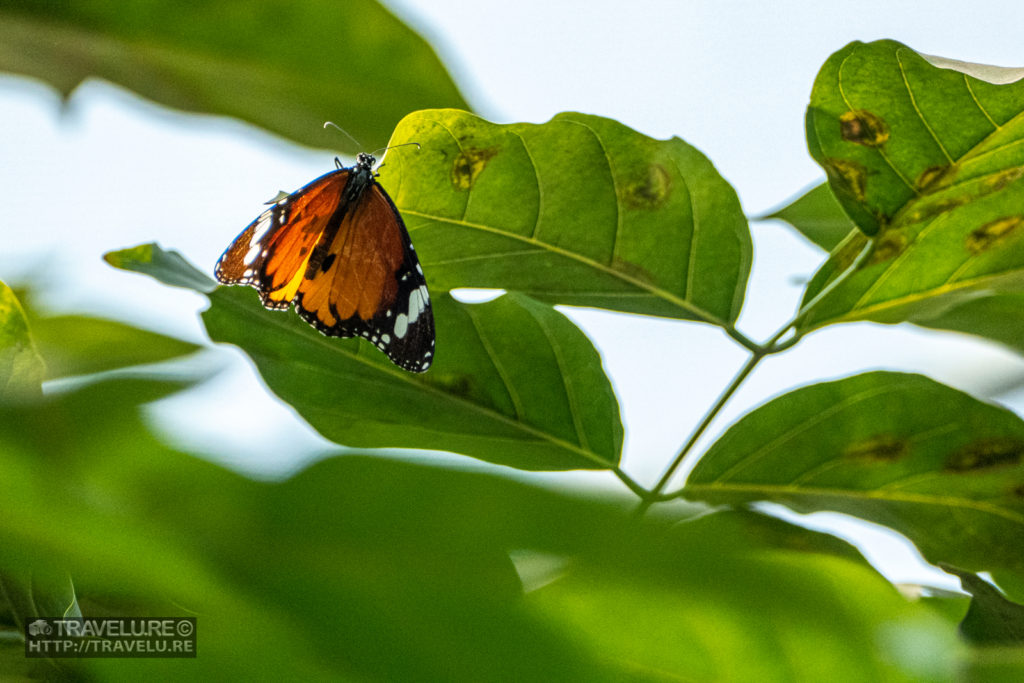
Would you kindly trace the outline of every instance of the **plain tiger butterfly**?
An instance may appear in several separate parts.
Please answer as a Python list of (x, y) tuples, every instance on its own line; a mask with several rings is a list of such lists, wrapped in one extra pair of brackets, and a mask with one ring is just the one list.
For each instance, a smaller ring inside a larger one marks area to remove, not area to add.
[(361, 153), (353, 167), (344, 167), (336, 159), (337, 169), (320, 177), (300, 189), (279, 199), (240, 233), (216, 263), (216, 280), (227, 285), (249, 285), (255, 287), (265, 308), (284, 311), (293, 305), (300, 316), (324, 335), (365, 338), (386, 354), (397, 366), (412, 372), (425, 372), (432, 363), (435, 346), (434, 320), (425, 278), (404, 222), (393, 202), (376, 180), (374, 155)]

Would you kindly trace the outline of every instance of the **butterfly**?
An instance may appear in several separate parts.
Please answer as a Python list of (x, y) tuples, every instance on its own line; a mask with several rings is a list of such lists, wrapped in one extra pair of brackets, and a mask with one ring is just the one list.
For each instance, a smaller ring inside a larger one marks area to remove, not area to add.
[(227, 285), (251, 285), (258, 290), (261, 301), (267, 309), (286, 310), (293, 305), (300, 316), (325, 336), (365, 338), (386, 354), (393, 363), (410, 372), (425, 372), (434, 360), (435, 336), (431, 304), (424, 274), (404, 223), (394, 203), (376, 180), (374, 155), (361, 153), (353, 167), (345, 167), (336, 159), (337, 169), (316, 179), (295, 192), (281, 196), (239, 234), (216, 263), (216, 280)]

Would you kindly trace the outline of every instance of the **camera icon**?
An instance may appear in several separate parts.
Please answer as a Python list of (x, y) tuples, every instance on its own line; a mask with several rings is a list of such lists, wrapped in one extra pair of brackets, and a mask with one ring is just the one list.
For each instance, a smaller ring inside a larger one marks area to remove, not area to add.
[(53, 631), (53, 627), (44, 619), (38, 619), (28, 624), (27, 629), (30, 636), (50, 635)]

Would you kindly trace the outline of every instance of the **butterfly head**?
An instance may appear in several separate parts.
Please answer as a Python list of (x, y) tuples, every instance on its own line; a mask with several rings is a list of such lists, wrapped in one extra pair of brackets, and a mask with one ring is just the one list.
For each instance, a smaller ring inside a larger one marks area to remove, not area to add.
[(376, 158), (372, 154), (364, 153), (359, 153), (357, 156), (357, 161), (356, 166), (367, 170), (371, 169), (376, 162)]

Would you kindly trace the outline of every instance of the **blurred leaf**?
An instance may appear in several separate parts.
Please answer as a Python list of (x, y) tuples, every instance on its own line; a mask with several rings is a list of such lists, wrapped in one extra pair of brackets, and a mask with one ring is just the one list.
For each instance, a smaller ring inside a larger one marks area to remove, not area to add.
[(802, 512), (825, 510), (843, 512), (893, 528), (909, 538), (930, 562), (948, 562), (975, 571), (999, 568), (1024, 569), (1024, 444), (1024, 421), (1007, 410), (980, 401), (921, 376), (886, 372), (874, 372), (798, 389), (766, 403), (739, 420), (707, 452), (694, 469), (682, 493), (685, 498), (716, 503), (776, 502)]
[(256, 4), (237, 0), (182, 4), (163, 0), (131, 0), (112, 4), (98, 0), (54, 3), (41, 0), (12, 0), (0, 10), (0, 69), (41, 79), (67, 95), (86, 78), (97, 77), (121, 85), (163, 105), (192, 112), (234, 116), (306, 145), (351, 150), (352, 143), (345, 137), (321, 130), (324, 120), (337, 121), (368, 150), (383, 145), (396, 123), (408, 112), (430, 107), (468, 107), (429, 44), (378, 3), (370, 0), (265, 1)]
[(119, 368), (165, 361), (192, 353), (202, 347), (179, 339), (139, 328), (117, 321), (81, 315), (59, 315), (32, 318), (32, 331), (39, 350), (46, 363), (47, 379), (94, 373)]
[[(222, 287), (208, 295), (212, 305), (202, 316), (212, 340), (236, 344), (252, 357), (268, 386), (327, 438), (354, 447), (397, 447), (451, 450), (501, 464), (528, 469), (605, 469), (617, 465), (621, 454), (622, 430), (616, 398), (591, 341), (561, 313), (521, 295), (507, 295), (487, 304), (466, 305), (444, 295), (432, 297), (438, 337), (438, 356), (429, 373), (419, 376), (397, 369), (367, 340), (326, 338), (295, 315), (267, 311), (249, 289)], [(165, 259), (158, 245), (147, 245), (106, 255), (109, 262), (125, 263), (162, 281), (196, 281), (201, 274), (183, 260), (168, 269), (124, 256), (141, 250), (151, 252), (153, 264)]]
[(935, 329), (956, 331), (983, 337), (1003, 344), (1018, 352), (1024, 352), (1024, 292), (1013, 294), (993, 294), (970, 299), (952, 307), (933, 318), (924, 318), (915, 321), (918, 325)]
[(41, 391), (41, 382), (46, 371), (46, 367), (33, 342), (24, 311), (13, 291), (0, 280), (0, 401), (11, 399), (26, 395), (37, 394)]
[(179, 252), (164, 250), (156, 243), (149, 243), (130, 248), (108, 252), (104, 256), (104, 260), (115, 268), (144, 273), (168, 285), (192, 289), (201, 293), (208, 293), (216, 289), (217, 283), (207, 275), (194, 267)]
[[(932, 680), (950, 679), (956, 649), (952, 634), (928, 609), (907, 603), (858, 558), (800, 549), (820, 547), (814, 533), (780, 525), (753, 550), (747, 541), (765, 522), (752, 514), (713, 515), (680, 524), (656, 515), (638, 521), (628, 505), (572, 496), (493, 476), (352, 456), (323, 461), (283, 483), (258, 483), (171, 451), (145, 437), (137, 406), (174, 388), (164, 382), (110, 379), (18, 408), (0, 406), (0, 477), (0, 567), (30, 563), (71, 566), (79, 596), (104, 595), (128, 600), (142, 616), (170, 615), (169, 603), (198, 615), (200, 658), (183, 663), (170, 660), (95, 660), (76, 662), (96, 679), (181, 678), (229, 679), (516, 680), (613, 681), (627, 671), (642, 679), (631, 657), (644, 645), (651, 665), (676, 678), (695, 679), (708, 670), (708, 658), (692, 661), (673, 652), (705, 649), (716, 671), (749, 672), (750, 650), (783, 647), (763, 663), (764, 680), (792, 680), (792, 672), (837, 671), (838, 681), (872, 671), (900, 681), (925, 671)], [(507, 553), (519, 549), (573, 559), (562, 579), (523, 598)], [(38, 435), (37, 426), (56, 416), (71, 428)], [(614, 647), (602, 648), (614, 631), (625, 635)], [(595, 585), (608, 589), (599, 596), (585, 589)], [(609, 609), (627, 618), (609, 622)], [(810, 543), (791, 540), (809, 532)]]
[(981, 645), (1024, 645), (1024, 606), (1007, 600), (995, 587), (972, 572), (968, 572), (943, 564), (942, 569), (960, 578), (963, 589), (973, 596), (967, 613), (960, 627), (961, 632), (969, 643)]
[(441, 110), (412, 113), (398, 125), (390, 143), (418, 142), (423, 146), (390, 151), (380, 177), (404, 216), (433, 292), (462, 287), (492, 288), (523, 292), (540, 301), (705, 321), (720, 325), (732, 324), (740, 311), (751, 261), (750, 233), (735, 192), (700, 152), (678, 138), (662, 141), (646, 137), (612, 120), (576, 113), (560, 113), (547, 123), (497, 125), (461, 111)]
[[(940, 620), (920, 606), (904, 603), (886, 581), (864, 565), (833, 557), (805, 555), (798, 558), (783, 555), (758, 563), (763, 573), (759, 580), (750, 575), (749, 559), (739, 571), (722, 564), (722, 574), (701, 574), (690, 591), (646, 577), (637, 579), (583, 570), (530, 594), (527, 598), (563, 624), (600, 657), (620, 666), (619, 680), (654, 681), (874, 681), (952, 681), (957, 650)], [(940, 652), (935, 645), (945, 640), (950, 649)]]
[(891, 40), (867, 44), (853, 43), (831, 57), (818, 75), (807, 116), (808, 139), (812, 154), (827, 170), (833, 192), (860, 228), (874, 239), (854, 235), (837, 248), (809, 285), (799, 326), (804, 331), (839, 322), (866, 320), (889, 323), (936, 320), (974, 298), (1024, 291), (1024, 216), (1019, 208), (1024, 200), (1024, 149), (1018, 144), (1024, 137), (1024, 81), (998, 86), (952, 70), (936, 68), (908, 48)]
[(1017, 572), (1010, 570), (999, 570), (991, 572), (992, 577), (1003, 593), (1007, 595), (1009, 599), (1019, 603), (1024, 603), (1024, 572)]
[(760, 220), (769, 219), (778, 219), (786, 222), (813, 243), (828, 252), (832, 251), (855, 227), (838, 202), (827, 183), (816, 186), (783, 207), (769, 214), (759, 217)]

